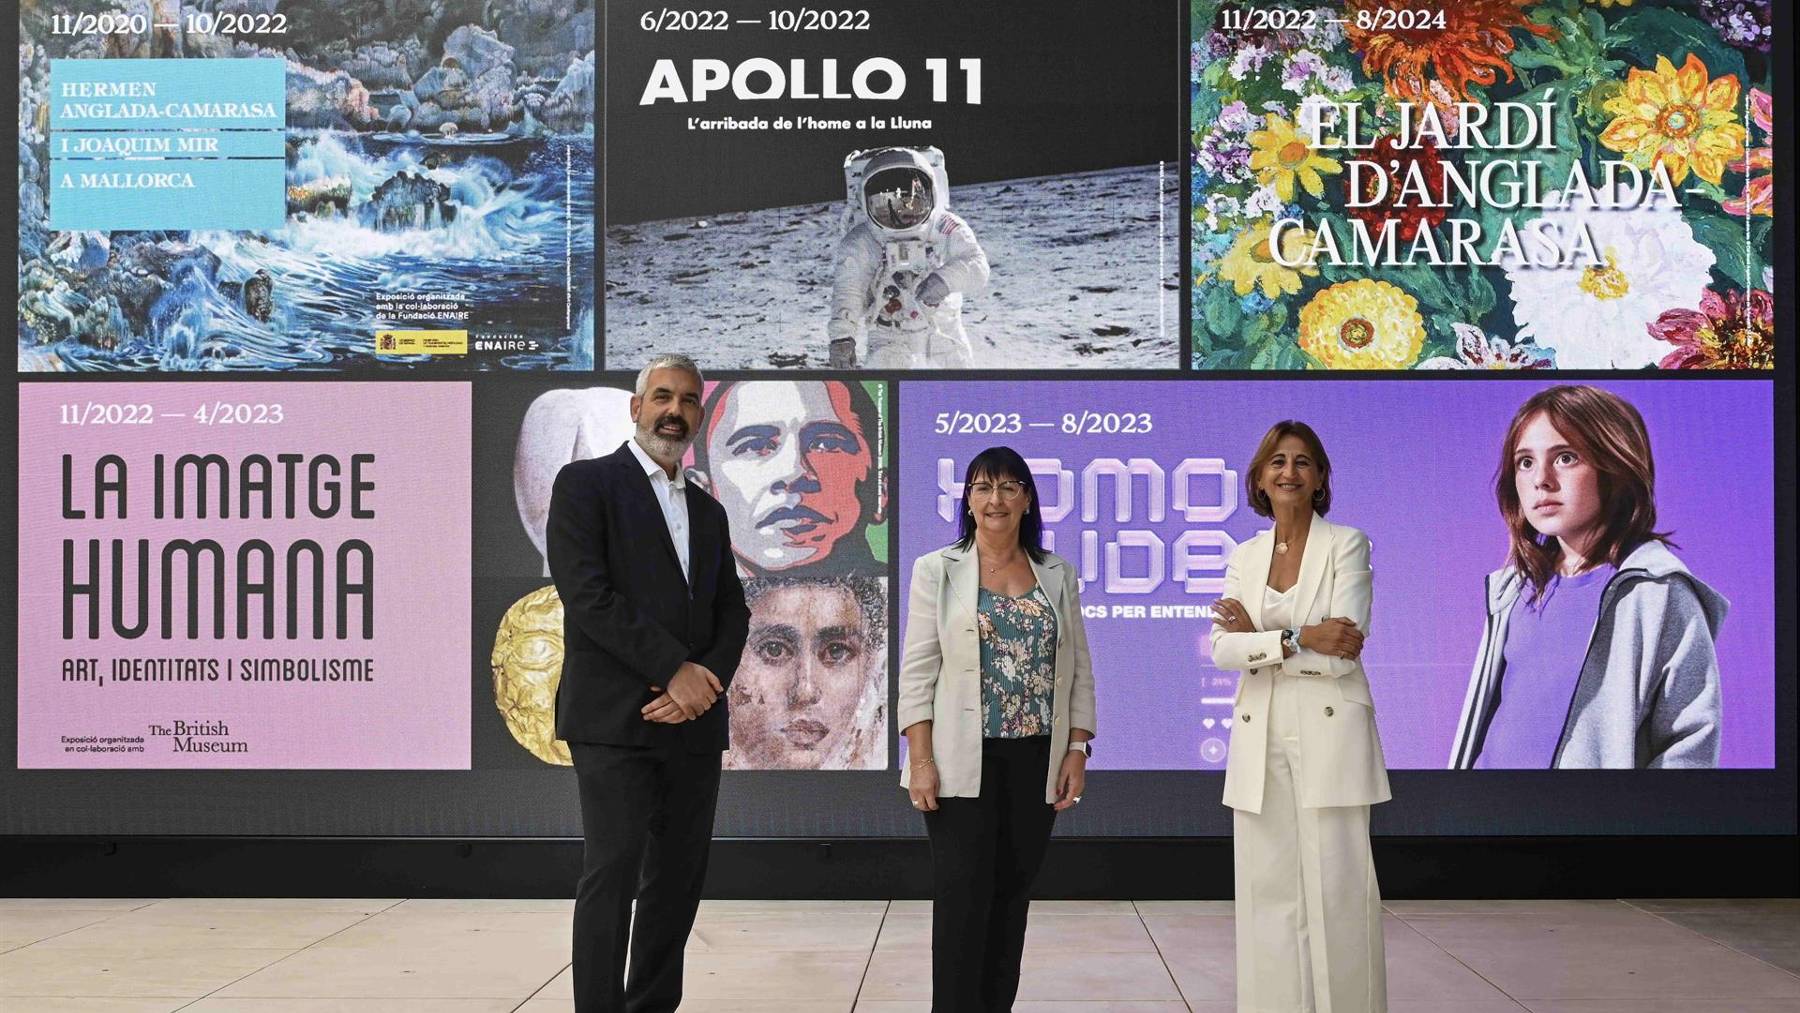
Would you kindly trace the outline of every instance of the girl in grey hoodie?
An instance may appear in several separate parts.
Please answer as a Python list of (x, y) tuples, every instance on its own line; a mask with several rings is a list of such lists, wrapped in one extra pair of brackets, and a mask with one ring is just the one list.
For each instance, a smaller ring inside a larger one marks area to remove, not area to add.
[(1690, 572), (1655, 528), (1654, 463), (1643, 418), (1628, 401), (1593, 386), (1556, 386), (1531, 397), (1517, 412), (1507, 433), (1495, 491), (1511, 542), (1508, 564), (1486, 578), (1487, 618), (1451, 756), (1451, 768), (1660, 768), (1717, 766), (1720, 744), (1719, 674), (1714, 645), (1729, 602)]

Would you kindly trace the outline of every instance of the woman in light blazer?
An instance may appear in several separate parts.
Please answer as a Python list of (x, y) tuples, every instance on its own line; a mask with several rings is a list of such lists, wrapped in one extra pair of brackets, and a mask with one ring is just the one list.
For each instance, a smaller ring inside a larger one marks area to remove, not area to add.
[(1234, 809), (1237, 981), (1237, 1007), (1242, 1013), (1328, 1009), (1334, 1013), (1382, 1013), (1387, 1005), (1379, 889), (1369, 846), (1369, 806), (1391, 798), (1367, 679), (1359, 659), (1371, 616), (1370, 544), (1362, 531), (1325, 521), (1331, 498), (1329, 460), (1315, 432), (1302, 422), (1278, 422), (1263, 439), (1245, 475), (1249, 502), (1275, 525), (1241, 544), (1228, 559), (1224, 596), (1216, 604), (1211, 646), (1214, 667), (1241, 671), (1235, 703), (1223, 801)]
[(932, 984), (934, 1013), (1009, 1010), (1017, 994), (1031, 887), (1043, 860), (1056, 813), (1080, 803), (1096, 720), (1094, 686), (1074, 567), (1041, 547), (1042, 524), (1036, 488), (1026, 462), (1012, 449), (998, 446), (975, 456), (965, 473), (959, 541), (917, 559), (913, 569), (896, 716), (909, 746), (902, 784), (924, 818), (933, 856)]

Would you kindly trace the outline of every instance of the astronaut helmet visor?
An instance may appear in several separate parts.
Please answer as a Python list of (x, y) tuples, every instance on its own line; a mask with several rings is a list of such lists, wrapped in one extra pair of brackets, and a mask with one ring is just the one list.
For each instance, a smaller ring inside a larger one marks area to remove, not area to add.
[(933, 181), (928, 173), (916, 167), (898, 166), (878, 171), (867, 180), (864, 187), (865, 207), (870, 220), (882, 228), (900, 230), (915, 228), (924, 223), (930, 216), (934, 207)]

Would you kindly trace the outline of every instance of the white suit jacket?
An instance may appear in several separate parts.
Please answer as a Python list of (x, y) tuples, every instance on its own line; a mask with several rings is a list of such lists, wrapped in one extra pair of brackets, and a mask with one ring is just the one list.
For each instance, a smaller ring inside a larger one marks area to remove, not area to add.
[[(1226, 633), (1215, 625), (1210, 637), (1214, 667), (1242, 671), (1235, 700), (1224, 793), (1226, 806), (1260, 814), (1263, 795), (1269, 711), (1276, 674), (1299, 678), (1301, 756), (1300, 803), (1309, 807), (1367, 805), (1392, 798), (1367, 679), (1361, 663), (1302, 649), (1284, 660), (1279, 629), (1262, 631), (1261, 608), (1274, 545), (1272, 528), (1239, 545), (1228, 559), (1224, 595), (1240, 602), (1260, 632)], [(1294, 601), (1295, 626), (1313, 625), (1329, 617), (1346, 617), (1367, 634), (1371, 615), (1372, 582), (1369, 540), (1361, 530), (1328, 522), (1314, 514), (1307, 538)]]
[[(900, 731), (923, 719), (933, 721), (933, 747), (941, 797), (979, 797), (984, 729), (977, 615), (980, 573), (976, 552), (950, 546), (922, 556), (914, 563), (899, 683), (897, 718)], [(1046, 778), (1046, 802), (1056, 802), (1056, 779), (1067, 750), (1072, 726), (1095, 732), (1095, 696), (1091, 660), (1079, 602), (1076, 569), (1060, 557), (1046, 553), (1043, 563), (1032, 563), (1038, 584), (1054, 607), (1057, 631), (1050, 760)], [(910, 787), (910, 758), (900, 783)]]

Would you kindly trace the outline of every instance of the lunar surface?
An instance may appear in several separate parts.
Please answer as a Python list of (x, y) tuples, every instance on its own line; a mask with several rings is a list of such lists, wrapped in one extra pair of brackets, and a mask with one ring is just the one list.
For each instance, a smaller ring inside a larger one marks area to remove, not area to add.
[[(949, 208), (969, 223), (989, 257), (991, 273), (988, 288), (964, 302), (963, 319), (978, 368), (1179, 368), (1177, 167), (1152, 165), (1094, 173), (1015, 180), (952, 188)], [(637, 369), (655, 353), (678, 351), (693, 355), (709, 369), (825, 368), (832, 267), (843, 207), (841, 201), (610, 227), (606, 239), (605, 365), (614, 369)]]

